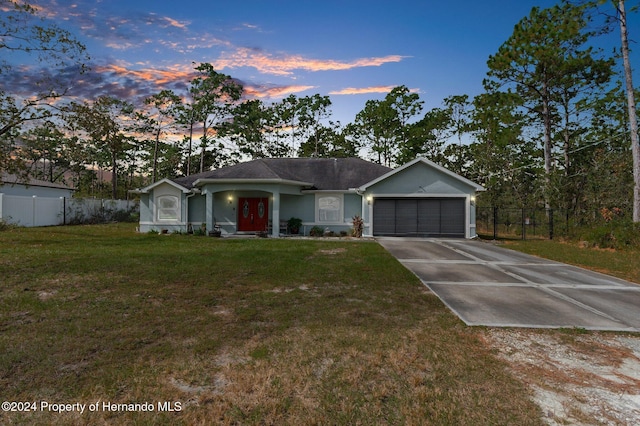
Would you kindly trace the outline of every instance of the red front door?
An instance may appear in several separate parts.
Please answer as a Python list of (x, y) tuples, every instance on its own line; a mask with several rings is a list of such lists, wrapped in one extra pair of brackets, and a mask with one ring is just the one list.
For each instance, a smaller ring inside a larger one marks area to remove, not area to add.
[(267, 231), (268, 223), (268, 198), (238, 198), (238, 231), (245, 232)]

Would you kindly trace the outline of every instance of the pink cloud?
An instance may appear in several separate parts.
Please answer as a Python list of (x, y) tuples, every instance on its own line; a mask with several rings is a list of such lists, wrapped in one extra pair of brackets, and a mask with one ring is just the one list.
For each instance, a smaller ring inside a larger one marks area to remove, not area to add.
[[(347, 88), (335, 91), (328, 92), (331, 95), (354, 95), (376, 93), (388, 93), (397, 86), (375, 86), (360, 88)], [(418, 89), (410, 89), (410, 93), (418, 93), (421, 91)]]
[(379, 66), (389, 63), (400, 62), (407, 56), (394, 55), (390, 55), (382, 57), (362, 58), (351, 61), (342, 61), (327, 59), (316, 59), (306, 58), (300, 55), (291, 55), (277, 56), (253, 49), (245, 48), (240, 48), (231, 53), (225, 53), (212, 64), (218, 69), (245, 67), (253, 67), (263, 73), (278, 75), (292, 75), (294, 70), (303, 70), (315, 72), (320, 71), (327, 71), (346, 70), (363, 67)]

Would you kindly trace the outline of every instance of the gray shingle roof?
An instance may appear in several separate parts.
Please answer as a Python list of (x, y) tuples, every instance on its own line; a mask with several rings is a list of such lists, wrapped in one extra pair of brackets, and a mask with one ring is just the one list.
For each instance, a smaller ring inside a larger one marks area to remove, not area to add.
[(13, 186), (14, 185), (34, 186), (61, 189), (73, 190), (73, 189), (63, 184), (55, 183), (28, 177), (22, 177), (14, 174), (4, 173), (0, 173), (0, 185), (4, 184)]
[(308, 189), (323, 190), (345, 190), (358, 187), (387, 173), (393, 169), (357, 158), (273, 158), (269, 159), (258, 159), (223, 168), (173, 180), (186, 188), (191, 188), (198, 179), (279, 179), (311, 183), (314, 185)]

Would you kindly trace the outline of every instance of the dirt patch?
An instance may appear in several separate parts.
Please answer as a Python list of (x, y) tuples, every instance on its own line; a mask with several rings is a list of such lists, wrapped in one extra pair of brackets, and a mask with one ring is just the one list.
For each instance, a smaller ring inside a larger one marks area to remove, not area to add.
[(491, 329), (486, 332), (487, 341), (497, 352), (499, 357), (507, 361), (513, 373), (531, 389), (535, 401), (541, 408), (544, 415), (543, 420), (550, 425), (578, 424), (591, 425), (625, 425), (640, 424), (640, 335), (617, 335), (605, 333), (552, 332), (544, 331)]
[(336, 248), (334, 249), (324, 249), (318, 250), (318, 253), (325, 255), (335, 255), (347, 252), (345, 248)]

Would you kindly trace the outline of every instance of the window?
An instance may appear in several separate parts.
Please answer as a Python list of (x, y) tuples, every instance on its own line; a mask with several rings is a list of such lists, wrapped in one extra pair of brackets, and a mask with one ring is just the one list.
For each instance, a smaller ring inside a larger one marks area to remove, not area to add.
[(177, 196), (164, 195), (157, 198), (157, 219), (160, 221), (179, 221), (179, 201)]
[(342, 195), (317, 195), (317, 222), (337, 223), (343, 221), (343, 199)]

